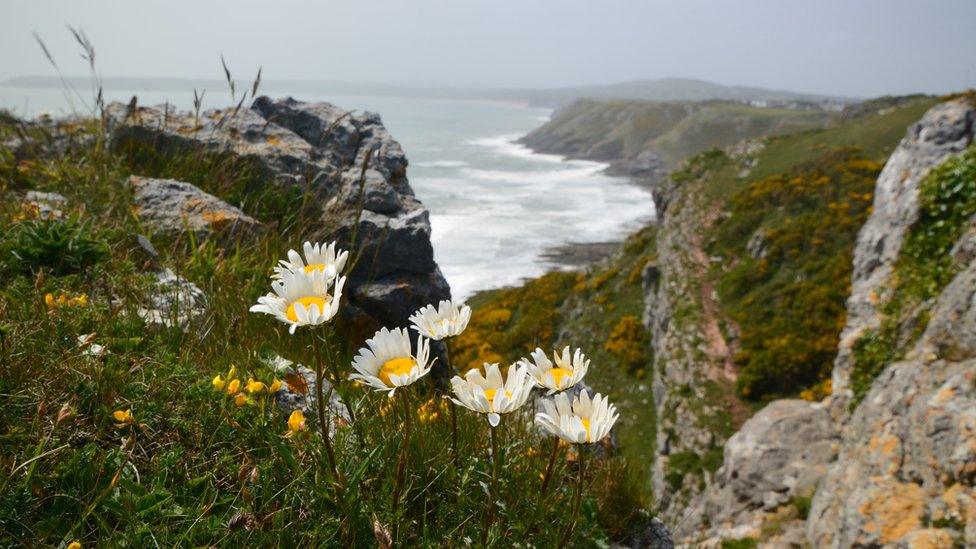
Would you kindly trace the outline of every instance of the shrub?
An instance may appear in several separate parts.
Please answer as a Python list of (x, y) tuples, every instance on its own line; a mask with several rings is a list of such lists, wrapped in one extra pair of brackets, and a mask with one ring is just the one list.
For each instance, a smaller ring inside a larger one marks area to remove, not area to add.
[(633, 370), (644, 365), (647, 353), (646, 348), (648, 344), (643, 324), (633, 315), (623, 315), (614, 326), (610, 335), (604, 345), (604, 349), (618, 358), (622, 366), (629, 370)]

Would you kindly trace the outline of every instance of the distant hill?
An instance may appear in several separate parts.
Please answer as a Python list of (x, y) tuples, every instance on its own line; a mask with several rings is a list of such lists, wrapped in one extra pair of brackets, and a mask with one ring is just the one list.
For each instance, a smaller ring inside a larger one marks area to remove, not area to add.
[(770, 104), (780, 105), (809, 103), (824, 106), (836, 107), (859, 101), (853, 98), (800, 93), (752, 87), (730, 86), (695, 79), (681, 78), (667, 78), (651, 80), (638, 80), (606, 85), (529, 90), (510, 90), (515, 94), (524, 94), (530, 104), (542, 106), (559, 107), (567, 105), (580, 98), (602, 99), (606, 100), (623, 99), (658, 101), (696, 101), (719, 100), (765, 105)]
[(684, 159), (708, 149), (729, 146), (745, 139), (790, 133), (806, 129), (824, 127), (840, 115), (832, 111), (816, 109), (759, 108), (729, 101), (683, 102), (635, 101), (602, 101), (582, 99), (556, 112), (551, 120), (523, 138), (522, 142), (536, 151), (573, 157), (611, 162), (615, 172), (652, 180), (658, 179)]
[[(836, 108), (858, 101), (852, 98), (790, 92), (751, 87), (730, 86), (689, 78), (668, 78), (653, 80), (640, 80), (597, 86), (543, 88), (469, 88), (438, 86), (402, 86), (385, 84), (306, 80), (264, 80), (260, 88), (267, 93), (312, 93), (470, 99), (486, 99), (523, 102), (535, 106), (557, 108), (565, 106), (580, 98), (605, 99), (626, 99), (660, 101), (692, 101), (721, 100), (763, 105), (772, 104), (794, 106), (812, 105)], [(194, 89), (207, 89), (213, 92), (226, 90), (226, 82), (218, 79), (156, 78), (131, 78), (105, 77), (102, 83), (109, 89), (168, 91), (188, 91)], [(45, 88), (60, 88), (63, 84), (58, 78), (47, 76), (20, 76), (0, 82), (2, 86)], [(73, 86), (87, 89), (91, 81), (86, 78), (68, 78), (67, 82)], [(238, 89), (249, 87), (250, 81), (238, 80)]]

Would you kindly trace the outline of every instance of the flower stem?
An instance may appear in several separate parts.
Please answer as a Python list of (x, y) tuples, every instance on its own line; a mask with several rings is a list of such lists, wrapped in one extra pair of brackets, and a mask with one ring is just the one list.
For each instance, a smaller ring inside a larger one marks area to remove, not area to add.
[[(452, 441), (452, 450), (455, 472), (459, 472), (459, 459), (456, 410), (456, 406), (453, 400), (448, 399), (451, 417)], [(451, 357), (450, 342), (449, 338), (445, 338), (445, 343), (447, 363), (446, 365), (448, 380), (452, 378), (454, 374), (453, 362)]]
[(348, 413), (350, 418), (350, 422), (356, 424), (356, 418), (354, 410), (347, 396), (341, 386), (341, 379), (337, 367), (332, 348), (331, 327), (326, 330), (326, 349), (329, 356), (329, 367), (332, 378), (331, 382), (333, 386), (339, 394)]
[(501, 428), (501, 423), (499, 426), (493, 427), (489, 426), (491, 446), (492, 475), (491, 490), (491, 495), (482, 537), (482, 546), (487, 545), (490, 530), (495, 518), (495, 512), (499, 495), (498, 484), (501, 457), (498, 450), (497, 436), (496, 431)]
[(556, 460), (558, 454), (559, 440), (558, 438), (553, 438), (552, 448), (545, 473), (542, 482), (539, 494), (540, 499), (544, 496), (550, 483)]
[(558, 545), (559, 548), (565, 547), (569, 541), (577, 524), (581, 503), (586, 463), (586, 456), (585, 447), (581, 445), (577, 445), (577, 449), (579, 457), (579, 464), (578, 477), (574, 497), (572, 515), (571, 519)]
[(336, 460), (331, 441), (329, 431), (329, 424), (327, 420), (327, 403), (324, 398), (323, 391), (323, 359), (320, 345), (318, 337), (313, 333), (312, 336), (313, 346), (313, 350), (315, 357), (316, 393), (318, 420), (320, 430), (326, 450), (329, 462), (335, 482), (339, 483), (339, 475)]
[(392, 501), (392, 505), (394, 509), (398, 506), (399, 502), (409, 446), (411, 432), (410, 409), (406, 391), (401, 391), (400, 395), (403, 404), (404, 422), (404, 429), (403, 444), (400, 450), (400, 454), (395, 474), (394, 483), (394, 488)]

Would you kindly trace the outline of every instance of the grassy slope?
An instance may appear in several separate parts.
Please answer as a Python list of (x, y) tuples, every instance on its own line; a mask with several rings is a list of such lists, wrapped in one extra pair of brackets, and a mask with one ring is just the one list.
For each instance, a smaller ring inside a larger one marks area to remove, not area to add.
[[(84, 544), (175, 545), (372, 545), (374, 519), (401, 543), (437, 546), (443, 539), (480, 538), (487, 477), (485, 420), (460, 412), (461, 468), (456, 471), (446, 444), (450, 429), (443, 416), (418, 426), (405, 474), (404, 503), (391, 507), (390, 497), (403, 426), (385, 396), (356, 391), (364, 445), (355, 444), (354, 430), (343, 426), (337, 436), (338, 462), (349, 480), (344, 507), (334, 501), (319, 442), (304, 437), (284, 438), (285, 419), (264, 395), (242, 408), (211, 387), (210, 379), (236, 365), (240, 376), (270, 381), (273, 374), (260, 358), (272, 353), (310, 364), (308, 331), (293, 337), (272, 320), (246, 311), (267, 288), (269, 267), (314, 228), (309, 218), (270, 185), (263, 194), (253, 185), (263, 183), (244, 167), (213, 158), (156, 158), (107, 150), (98, 143), (77, 146), (65, 156), (36, 151), (19, 160), (0, 147), (0, 348), (0, 538), (0, 545), (60, 545), (79, 538)], [(142, 231), (130, 211), (130, 196), (122, 183), (131, 172), (186, 177), (218, 195), (247, 199), (244, 209), (272, 227), (245, 245), (222, 248), (210, 243), (155, 241), (165, 263), (204, 288), (211, 306), (201, 323), (205, 338), (192, 331), (148, 328), (134, 313), (150, 286), (134, 236)], [(492, 539), (519, 539), (531, 532), (539, 545), (551, 544), (561, 530), (572, 493), (568, 482), (557, 482), (541, 509), (528, 494), (536, 493), (550, 442), (527, 430), (526, 418), (507, 420), (502, 442), (506, 465), (500, 479), (503, 503)], [(615, 459), (595, 462), (578, 537), (580, 546), (621, 535), (632, 522), (643, 496), (631, 489), (626, 461)], [(62, 192), (83, 225), (72, 228), (72, 246), (31, 236), (20, 204), (5, 192), (29, 189)], [(360, 335), (339, 324), (337, 348), (341, 370), (348, 372), (348, 356), (363, 343)], [(78, 349), (77, 336), (90, 333), (111, 352), (102, 358), (87, 356)], [(47, 293), (87, 296), (87, 304), (49, 309), (43, 297)], [(24, 264), (15, 257), (42, 245), (49, 251), (41, 257), (43, 271)], [(416, 405), (433, 395), (428, 383), (398, 393)], [(131, 408), (138, 425), (116, 425), (111, 412)], [(78, 254), (77, 242), (92, 242), (97, 252)], [(0, 125), (2, 139), (15, 135), (11, 120)], [(561, 481), (571, 473), (561, 459), (556, 478)], [(83, 136), (93, 128), (76, 127), (71, 130)], [(56, 271), (66, 257), (79, 260)]]
[[(729, 161), (706, 176), (712, 199), (729, 214), (719, 218), (708, 234), (708, 253), (724, 258), (711, 271), (723, 308), (736, 325), (725, 330), (739, 332), (741, 349), (734, 359), (741, 371), (737, 389), (745, 396), (763, 400), (812, 388), (811, 398), (830, 390), (821, 384), (829, 375), (845, 313), (844, 303), (849, 292), (851, 257), (857, 232), (869, 213), (875, 179), (883, 163), (910, 125), (938, 100), (919, 99), (894, 109), (868, 113), (828, 128), (768, 140), (766, 147), (751, 160), (756, 164), (746, 179), (739, 176), (740, 167)], [(745, 250), (750, 239), (757, 231), (765, 236), (766, 258), (755, 258)]]
[(535, 149), (600, 160), (631, 160), (645, 150), (657, 150), (667, 162), (673, 165), (694, 154), (711, 148), (728, 146), (746, 138), (783, 134), (803, 129), (825, 126), (833, 116), (825, 112), (757, 108), (734, 103), (708, 102), (695, 103), (691, 102), (606, 101), (581, 100), (557, 112), (552, 120), (528, 135), (524, 141)]

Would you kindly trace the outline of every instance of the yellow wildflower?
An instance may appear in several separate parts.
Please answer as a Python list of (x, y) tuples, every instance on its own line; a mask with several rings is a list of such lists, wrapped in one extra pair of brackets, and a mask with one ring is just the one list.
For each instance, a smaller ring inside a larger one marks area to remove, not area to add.
[(213, 378), (212, 383), (213, 386), (216, 391), (222, 391), (227, 383), (225, 381), (219, 374)]
[(82, 547), (81, 543), (77, 541), (72, 541), (67, 547), (67, 549), (82, 549)]
[(290, 435), (291, 434), (295, 434), (306, 429), (306, 422), (304, 414), (300, 409), (295, 409), (290, 415), (287, 422)]
[(45, 296), (45, 301), (46, 305), (50, 308), (54, 308), (58, 305), (52, 293), (47, 293)]
[(275, 393), (279, 391), (281, 387), (281, 381), (277, 379), (274, 379), (268, 390), (269, 393)]
[(231, 365), (227, 375), (227, 379), (233, 379), (236, 375), (237, 372), (236, 365)]
[(125, 410), (117, 410), (112, 413), (113, 417), (118, 423), (123, 424), (130, 424), (135, 422), (134, 416), (132, 414), (130, 408)]
[(234, 402), (237, 407), (241, 407), (248, 403), (248, 399), (243, 393), (239, 393), (235, 398)]
[(254, 394), (259, 393), (265, 390), (267, 388), (263, 382), (257, 381), (252, 378), (249, 378), (246, 385), (246, 389), (249, 393)]
[(234, 395), (239, 392), (241, 383), (239, 379), (232, 379), (228, 382), (227, 389), (227, 393), (230, 395)]

